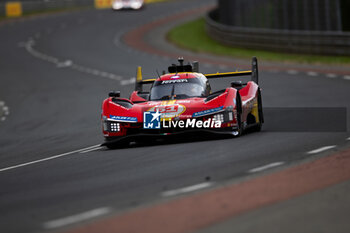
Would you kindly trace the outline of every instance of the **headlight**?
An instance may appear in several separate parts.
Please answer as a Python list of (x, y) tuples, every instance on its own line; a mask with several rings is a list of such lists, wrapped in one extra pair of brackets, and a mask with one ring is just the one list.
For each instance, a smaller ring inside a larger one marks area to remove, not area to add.
[(217, 114), (216, 115), (215, 114), (213, 118), (214, 120), (215, 121), (224, 122), (224, 114)]
[(110, 123), (110, 126), (111, 132), (119, 132), (120, 130), (120, 123)]
[(233, 119), (233, 112), (229, 112), (228, 115), (229, 121), (232, 121)]
[(218, 121), (222, 123), (226, 122), (230, 122), (234, 120), (234, 115), (233, 111), (231, 111), (230, 109), (225, 111), (214, 115), (213, 118), (214, 121)]

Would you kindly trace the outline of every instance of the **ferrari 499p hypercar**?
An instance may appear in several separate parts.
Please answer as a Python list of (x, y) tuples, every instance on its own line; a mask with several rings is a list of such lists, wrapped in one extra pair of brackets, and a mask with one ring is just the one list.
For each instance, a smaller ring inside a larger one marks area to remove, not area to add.
[(112, 0), (112, 9), (115, 10), (129, 9), (138, 10), (142, 8), (144, 4), (144, 0)]
[[(105, 139), (104, 145), (111, 149), (127, 142), (135, 141), (149, 137), (167, 137), (190, 133), (201, 135), (202, 132), (238, 136), (248, 129), (260, 131), (264, 121), (261, 94), (261, 90), (258, 84), (258, 67), (257, 60), (254, 56), (252, 60), (252, 70), (209, 74), (203, 74), (198, 71), (198, 61), (184, 66), (184, 58), (179, 58), (179, 65), (173, 65), (168, 68), (169, 73), (165, 73), (157, 78), (143, 80), (140, 67), (138, 67), (135, 88), (129, 99), (120, 97), (120, 91), (109, 92), (109, 98), (105, 99), (102, 106), (102, 128)], [(218, 79), (235, 78), (241, 76), (251, 76), (251, 81), (244, 83), (240, 81), (232, 81), (228, 88), (212, 92), (209, 80)], [(143, 91), (145, 84), (152, 85), (149, 91)]]

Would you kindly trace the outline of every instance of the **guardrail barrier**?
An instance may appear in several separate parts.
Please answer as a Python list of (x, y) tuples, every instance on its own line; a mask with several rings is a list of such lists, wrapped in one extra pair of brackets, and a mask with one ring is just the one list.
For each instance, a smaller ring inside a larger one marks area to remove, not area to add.
[(206, 17), (206, 29), (210, 37), (224, 44), (235, 47), (276, 51), (280, 52), (295, 53), (329, 55), (350, 55), (350, 17), (348, 13), (350, 9), (350, 0), (218, 0), (218, 8), (208, 13)]

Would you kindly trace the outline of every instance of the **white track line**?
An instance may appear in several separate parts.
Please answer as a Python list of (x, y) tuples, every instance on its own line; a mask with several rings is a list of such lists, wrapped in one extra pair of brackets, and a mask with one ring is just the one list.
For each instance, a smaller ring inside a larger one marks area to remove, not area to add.
[(18, 43), (20, 44), (18, 45), (22, 47), (24, 46), (28, 53), (30, 53), (32, 56), (37, 58), (54, 64), (59, 68), (70, 68), (76, 70), (80, 72), (86, 73), (102, 77), (118, 81), (120, 81), (123, 79), (121, 76), (114, 74), (83, 66), (75, 64), (70, 60), (65, 60), (61, 62), (60, 63), (59, 59), (45, 54), (38, 51), (34, 49), (35, 41), (33, 38), (29, 38), (27, 42)]
[(4, 168), (1, 168), (0, 171), (1, 172), (5, 171), (22, 167), (38, 163), (46, 161), (51, 160), (62, 157), (76, 153), (90, 149), (98, 147), (100, 147), (100, 143), (99, 145), (96, 145), (81, 149), (76, 150), (69, 152), (64, 153), (62, 154), (56, 155), (42, 159), (36, 160), (29, 162), (16, 165)]
[(268, 70), (268, 72), (273, 73), (279, 73), (281, 71), (276, 69), (270, 69), (272, 70)]
[(348, 75), (347, 75), (343, 77), (345, 80), (350, 80), (350, 76)]
[(306, 153), (309, 154), (315, 154), (331, 149), (336, 147), (336, 145), (329, 145), (331, 146), (326, 146), (313, 150), (312, 150)]
[(133, 84), (136, 82), (136, 78), (129, 78), (131, 79), (121, 80), (120, 82), (122, 86)]
[(338, 76), (335, 74), (330, 73), (325, 75), (327, 76), (325, 77), (331, 78), (335, 78)]
[(308, 74), (306, 75), (313, 76), (318, 76), (318, 73), (311, 71), (310, 71), (306, 73)]
[(96, 147), (98, 148), (94, 148), (79, 152), (79, 153), (84, 154), (82, 153), (87, 153), (93, 151), (100, 150), (103, 148), (101, 147)]
[(294, 70), (287, 70), (287, 73), (293, 75), (295, 75), (299, 73), (298, 71)]
[(213, 183), (209, 182), (203, 182), (205, 183), (201, 183), (194, 185), (178, 189), (166, 191), (161, 193), (161, 196), (165, 197), (172, 196), (173, 196), (190, 192), (193, 192), (202, 189), (207, 188), (213, 185)]
[(57, 63), (56, 67), (57, 66), (59, 68), (65, 68), (73, 65), (73, 62), (71, 60), (67, 60), (62, 62)]
[(276, 162), (265, 165), (260, 167), (254, 168), (249, 170), (248, 172), (251, 173), (261, 172), (261, 171), (269, 169), (275, 167), (283, 165), (286, 162), (282, 162), (282, 161), (280, 162)]
[(0, 114), (3, 114), (0, 117), (0, 121), (5, 121), (6, 119), (6, 115), (7, 117), (10, 113), (9, 108), (6, 106), (4, 101), (0, 101)]
[(350, 137), (348, 138), (346, 139), (350, 141)]
[(43, 227), (46, 229), (52, 229), (62, 227), (71, 224), (87, 220), (98, 217), (104, 215), (105, 215), (111, 212), (111, 208), (107, 207), (103, 207), (101, 208), (95, 209), (88, 211), (75, 215), (70, 216), (55, 220), (49, 221), (43, 224)]

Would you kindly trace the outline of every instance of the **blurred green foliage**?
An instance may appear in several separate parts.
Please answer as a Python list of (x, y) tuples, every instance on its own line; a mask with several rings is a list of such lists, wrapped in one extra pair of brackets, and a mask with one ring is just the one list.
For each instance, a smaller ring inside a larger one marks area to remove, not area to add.
[(251, 59), (252, 56), (255, 56), (262, 60), (269, 61), (296, 62), (299, 63), (324, 64), (343, 64), (350, 65), (350, 57), (338, 56), (321, 56), (311, 55), (293, 54), (270, 52), (266, 51), (237, 48), (226, 46), (215, 41), (208, 36), (205, 30), (205, 20), (201, 18), (178, 26), (172, 29), (167, 35), (167, 39), (171, 42), (182, 48), (188, 49), (195, 52), (204, 53), (208, 53), (218, 55), (222, 55), (236, 58)]

